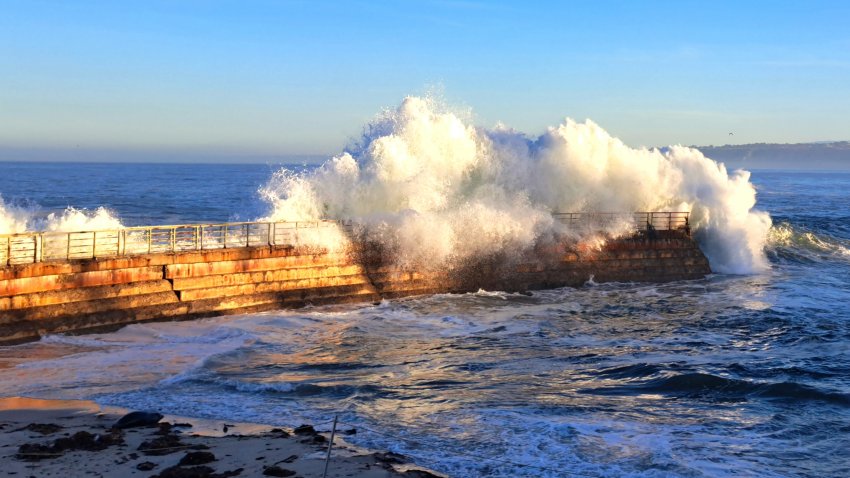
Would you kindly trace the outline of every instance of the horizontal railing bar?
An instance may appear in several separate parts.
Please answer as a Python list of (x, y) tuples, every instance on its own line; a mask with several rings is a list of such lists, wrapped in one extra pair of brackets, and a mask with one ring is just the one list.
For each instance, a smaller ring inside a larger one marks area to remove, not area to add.
[[(349, 230), (353, 227), (353, 221), (320, 220), (322, 221), (205, 223), (150, 226), (135, 226), (118, 229), (60, 232), (53, 231), (0, 234), (0, 266), (39, 262), (46, 259), (53, 260), (122, 256), (181, 251), (263, 246), (297, 246), (299, 242), (299, 230), (324, 228), (334, 226)], [(553, 217), (563, 222), (574, 223), (629, 218), (634, 222), (638, 231), (644, 232), (651, 228), (656, 230), (689, 229), (689, 212), (672, 211), (668, 212), (645, 212), (623, 213), (604, 212), (592, 213), (552, 213)]]

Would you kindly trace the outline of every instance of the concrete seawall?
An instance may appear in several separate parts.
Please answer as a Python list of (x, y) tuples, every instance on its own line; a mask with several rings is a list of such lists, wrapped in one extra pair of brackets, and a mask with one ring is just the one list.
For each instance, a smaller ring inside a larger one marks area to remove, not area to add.
[(102, 331), (142, 321), (186, 319), (330, 303), (363, 302), (437, 292), (466, 292), (481, 288), (518, 291), (584, 284), (592, 276), (596, 282), (618, 281), (657, 282), (702, 278), (710, 272), (707, 260), (691, 237), (677, 231), (669, 232), (652, 240), (642, 237), (610, 241), (599, 251), (581, 244), (558, 244), (538, 253), (535, 258), (509, 262), (496, 257), (448, 271), (404, 270), (361, 246), (361, 253), (335, 254), (309, 248), (267, 246), (141, 255), (128, 257), (38, 263), (0, 267), (0, 345), (35, 340), (47, 333)]

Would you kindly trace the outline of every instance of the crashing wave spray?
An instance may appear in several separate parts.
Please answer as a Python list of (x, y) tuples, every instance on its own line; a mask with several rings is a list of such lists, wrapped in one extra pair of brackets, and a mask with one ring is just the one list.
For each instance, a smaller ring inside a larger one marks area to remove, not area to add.
[(101, 230), (112, 230), (122, 228), (121, 222), (107, 208), (101, 207), (91, 211), (68, 206), (61, 214), (53, 213), (41, 215), (37, 206), (6, 203), (0, 195), (0, 234), (10, 234), (34, 231), (65, 232)]
[[(581, 123), (569, 119), (535, 138), (501, 126), (491, 130), (472, 126), (431, 98), (407, 97), (396, 110), (383, 113), (368, 125), (361, 140), (311, 173), (296, 174), (286, 170), (278, 171), (260, 193), (272, 205), (268, 220), (295, 221), (358, 218), (395, 243), (402, 263), (448, 264), (457, 260), (511, 249), (526, 250), (547, 235), (567, 232), (552, 216), (552, 212), (621, 212), (673, 210), (691, 211), (691, 226), (716, 272), (746, 273), (767, 267), (763, 246), (771, 223), (768, 214), (753, 210), (756, 194), (746, 171), (728, 173), (726, 168), (691, 148), (675, 146), (665, 151), (630, 148), (589, 120)], [(607, 232), (612, 236), (625, 233), (621, 228)]]

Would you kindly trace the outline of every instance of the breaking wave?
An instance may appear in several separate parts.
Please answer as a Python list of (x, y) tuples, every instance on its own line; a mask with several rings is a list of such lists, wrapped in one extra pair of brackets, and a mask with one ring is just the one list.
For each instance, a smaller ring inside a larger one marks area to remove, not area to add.
[[(716, 272), (749, 273), (768, 267), (763, 248), (772, 222), (766, 213), (754, 210), (757, 195), (746, 171), (731, 172), (693, 148), (674, 146), (663, 149), (631, 148), (591, 121), (579, 122), (568, 119), (535, 138), (501, 125), (491, 129), (476, 127), (433, 98), (407, 97), (397, 109), (382, 113), (366, 127), (360, 140), (310, 173), (279, 170), (259, 192), (271, 207), (266, 219), (282, 221), (314, 221), (322, 218), (359, 219), (380, 242), (393, 244), (403, 262), (446, 264), (474, 256), (529, 248), (552, 234), (575, 233), (553, 219), (552, 212), (618, 212), (681, 210), (691, 212), (691, 227)], [(630, 232), (626, 224), (610, 225), (602, 238), (583, 237), (597, 242)]]
[(850, 396), (836, 391), (820, 389), (810, 385), (791, 382), (763, 383), (717, 376), (712, 374), (692, 372), (655, 378), (639, 384), (585, 390), (582, 392), (604, 395), (651, 393), (679, 396), (697, 397), (718, 400), (742, 400), (752, 396), (796, 401), (817, 400), (843, 405), (850, 405)]
[(63, 232), (102, 230), (113, 230), (123, 227), (121, 222), (112, 211), (104, 207), (99, 207), (94, 210), (80, 209), (69, 206), (62, 213), (55, 213), (43, 214), (38, 206), (29, 204), (6, 203), (0, 195), (0, 234), (12, 234), (32, 231)]
[(819, 228), (813, 230), (801, 225), (794, 226), (787, 222), (781, 222), (771, 228), (768, 235), (767, 250), (770, 257), (780, 260), (786, 260), (796, 262), (817, 262), (835, 258), (846, 261), (850, 261), (850, 240), (834, 236), (827, 233)]

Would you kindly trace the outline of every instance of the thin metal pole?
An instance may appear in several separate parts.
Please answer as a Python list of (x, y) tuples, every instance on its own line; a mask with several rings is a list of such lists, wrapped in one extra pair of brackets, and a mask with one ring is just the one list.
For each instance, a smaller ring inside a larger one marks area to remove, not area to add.
[(335, 435), (336, 426), (337, 426), (338, 415), (335, 415), (333, 423), (331, 436), (329, 441), (324, 470), (322, 477), (326, 478), (330, 459), (331, 455), (331, 452)]

